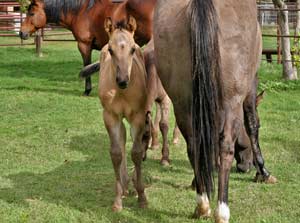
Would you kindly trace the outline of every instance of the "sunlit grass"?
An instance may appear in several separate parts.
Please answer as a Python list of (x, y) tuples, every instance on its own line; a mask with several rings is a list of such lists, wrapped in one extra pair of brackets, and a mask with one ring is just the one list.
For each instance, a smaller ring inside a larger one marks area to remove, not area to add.
[[(195, 203), (195, 193), (188, 188), (193, 177), (187, 157), (185, 145), (182, 138), (179, 145), (170, 147), (171, 167), (161, 167), (159, 163), (160, 151), (149, 151), (148, 160), (143, 164), (149, 207), (144, 210), (138, 209), (135, 196), (124, 199), (124, 210), (117, 214), (110, 212), (114, 194), (114, 176), (108, 150), (109, 142), (101, 115), (102, 108), (97, 97), (97, 75), (93, 76), (93, 91), (91, 97), (81, 97), (85, 84), (78, 79), (78, 73), (83, 64), (75, 42), (44, 43), (42, 58), (36, 57), (34, 47), (20, 47), (0, 48), (0, 149), (1, 153), (0, 164), (0, 222), (148, 222), (211, 222), (191, 219)], [(263, 63), (259, 73), (261, 82), (260, 90), (265, 89), (267, 94), (259, 109), (261, 123), (260, 140), (267, 167), (280, 181), (274, 185), (252, 183), (256, 171), (246, 174), (231, 173), (230, 194), (231, 222), (242, 223), (274, 222), (295, 223), (299, 221), (300, 215), (299, 203), (300, 195), (300, 85), (299, 81), (287, 82), (281, 80), (281, 69), (279, 65)], [(93, 59), (97, 59), (99, 53), (95, 50)], [(174, 116), (171, 117), (171, 130), (174, 124)], [(128, 155), (129, 170), (133, 169)], [(216, 197), (211, 205), (215, 206)], [(128, 143), (128, 152), (132, 144)]]

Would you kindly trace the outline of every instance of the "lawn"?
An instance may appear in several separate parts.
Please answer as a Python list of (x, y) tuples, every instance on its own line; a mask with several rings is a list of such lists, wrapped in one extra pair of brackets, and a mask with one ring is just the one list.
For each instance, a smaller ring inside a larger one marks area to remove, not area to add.
[[(57, 42), (43, 44), (43, 58), (35, 57), (33, 46), (0, 48), (0, 191), (0, 222), (42, 223), (47, 222), (139, 222), (143, 223), (154, 222), (212, 222), (203, 220), (195, 220), (191, 218), (195, 203), (195, 192), (188, 188), (193, 177), (187, 157), (185, 145), (182, 138), (180, 145), (170, 146), (171, 166), (163, 167), (159, 165), (160, 154), (159, 150), (149, 152), (147, 161), (143, 163), (146, 192), (149, 202), (148, 209), (139, 210), (135, 197), (124, 198), (124, 210), (120, 213), (111, 213), (111, 207), (114, 195), (114, 175), (108, 150), (109, 142), (101, 115), (102, 111), (97, 94), (97, 75), (93, 76), (94, 89), (90, 97), (82, 97), (84, 83), (78, 79), (78, 73), (82, 65), (81, 58), (75, 42)], [(263, 63), (260, 70), (260, 90), (265, 89), (267, 94), (259, 109), (261, 124), (260, 141), (267, 167), (280, 181), (273, 186), (251, 182), (255, 174), (254, 170), (247, 174), (237, 174), (233, 168), (230, 178), (230, 193), (231, 223), (298, 223), (300, 218), (299, 200), (300, 196), (300, 81), (286, 82), (281, 80), (281, 66)], [(96, 50), (93, 56), (94, 61), (99, 56)], [(174, 125), (174, 116), (171, 117), (171, 130)], [(133, 166), (128, 155), (129, 170)], [(211, 205), (216, 206), (216, 194)], [(126, 150), (130, 152), (130, 139)]]

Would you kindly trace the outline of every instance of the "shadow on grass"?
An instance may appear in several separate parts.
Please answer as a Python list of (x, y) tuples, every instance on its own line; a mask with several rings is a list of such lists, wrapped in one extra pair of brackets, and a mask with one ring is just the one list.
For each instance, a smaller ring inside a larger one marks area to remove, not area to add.
[[(83, 92), (84, 89), (82, 87), (82, 91), (78, 90), (70, 89), (62, 89), (58, 87), (59, 88), (49, 88), (48, 86), (44, 88), (35, 87), (31, 86), (30, 87), (24, 86), (18, 86), (14, 87), (1, 87), (2, 90), (13, 91), (32, 91), (46, 93), (53, 93), (63, 95), (78, 96), (82, 96)], [(92, 97), (96, 97), (96, 95), (91, 95)]]
[[(76, 209), (82, 212), (92, 212), (97, 213), (102, 212), (114, 221), (118, 219), (128, 218), (128, 222), (137, 222), (137, 215), (146, 221), (157, 221), (158, 218), (165, 217), (169, 218), (176, 217), (185, 217), (184, 213), (181, 214), (169, 212), (165, 210), (159, 210), (155, 209), (155, 204), (150, 205), (146, 210), (138, 208), (136, 197), (129, 197), (124, 199), (124, 205), (125, 209), (129, 208), (134, 220), (127, 213), (124, 217), (122, 213), (116, 214), (111, 214), (111, 207), (114, 196), (114, 174), (107, 146), (109, 143), (105, 133), (98, 135), (89, 135), (73, 137), (69, 145), (69, 149), (81, 152), (85, 155), (86, 159), (78, 161), (64, 160), (60, 166), (46, 173), (41, 173), (23, 172), (6, 176), (12, 183), (13, 187), (0, 189), (0, 198), (6, 202), (21, 205), (26, 207), (31, 200), (38, 200)], [(150, 171), (156, 169), (162, 169), (158, 161), (149, 159), (144, 165), (148, 170), (144, 172), (146, 178)], [(184, 162), (176, 161), (176, 164), (181, 165), (186, 168)]]

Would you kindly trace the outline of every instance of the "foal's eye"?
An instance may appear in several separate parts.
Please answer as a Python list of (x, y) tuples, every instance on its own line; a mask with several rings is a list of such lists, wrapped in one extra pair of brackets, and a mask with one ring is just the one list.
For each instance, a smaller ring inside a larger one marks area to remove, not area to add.
[(135, 54), (134, 53), (136, 49), (133, 47), (131, 50), (131, 54)]
[(113, 50), (110, 48), (108, 48), (109, 53), (112, 55), (113, 55)]
[(34, 13), (30, 12), (29, 15), (30, 16), (34, 16)]

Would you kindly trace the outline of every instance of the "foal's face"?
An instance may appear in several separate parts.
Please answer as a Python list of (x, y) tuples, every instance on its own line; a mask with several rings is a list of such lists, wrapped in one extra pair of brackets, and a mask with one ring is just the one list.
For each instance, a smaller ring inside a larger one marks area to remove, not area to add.
[(21, 39), (28, 39), (29, 36), (38, 29), (41, 28), (45, 27), (46, 23), (46, 15), (44, 9), (44, 3), (38, 0), (33, 0), (30, 5), (28, 9), (27, 15), (25, 20), (23, 21), (21, 25), (21, 29), (19, 34)]
[(128, 84), (129, 84), (132, 66), (134, 54), (135, 54), (135, 44), (132, 33), (124, 29), (115, 29), (110, 36), (109, 47), (108, 49), (111, 56), (112, 57), (113, 65), (116, 69), (115, 76), (116, 82), (119, 87), (119, 88), (123, 89), (127, 88)]

